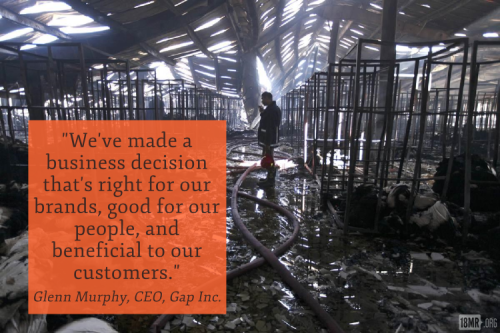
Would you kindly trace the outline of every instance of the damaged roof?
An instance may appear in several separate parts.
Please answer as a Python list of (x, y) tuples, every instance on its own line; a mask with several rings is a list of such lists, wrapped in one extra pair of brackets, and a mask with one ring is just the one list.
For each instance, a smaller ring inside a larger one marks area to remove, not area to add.
[[(332, 23), (339, 22), (339, 41), (337, 49), (337, 60), (343, 57), (356, 43), (358, 38), (380, 39), (383, 0), (260, 0), (252, 1), (230, 0), (72, 0), (59, 1), (4, 0), (0, 2), (0, 42), (16, 42), (25, 43), (22, 49), (35, 51), (36, 45), (58, 42), (81, 42), (120, 58), (128, 59), (145, 67), (163, 69), (164, 76), (193, 82), (204, 88), (219, 91), (231, 96), (239, 96), (242, 88), (242, 52), (256, 51), (272, 86), (272, 93), (279, 95), (302, 84), (311, 74), (326, 68)], [(456, 37), (497, 38), (500, 28), (499, 2), (491, 0), (399, 0), (397, 40), (406, 41), (443, 39)]]

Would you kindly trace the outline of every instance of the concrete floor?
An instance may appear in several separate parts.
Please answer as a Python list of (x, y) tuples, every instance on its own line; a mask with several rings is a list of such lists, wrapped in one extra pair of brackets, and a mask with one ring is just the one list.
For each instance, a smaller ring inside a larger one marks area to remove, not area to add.
[[(458, 314), (481, 314), (483, 319), (494, 317), (500, 320), (500, 289), (498, 285), (498, 269), (486, 255), (471, 251), (461, 258), (454, 249), (439, 241), (421, 238), (408, 241), (353, 233), (347, 238), (334, 226), (330, 216), (321, 211), (317, 185), (307, 173), (296, 167), (279, 172), (275, 190), (261, 190), (256, 185), (257, 180), (266, 176), (262, 170), (251, 174), (243, 184), (241, 190), (284, 206), (296, 214), (302, 227), (299, 241), (280, 259), (290, 270), (318, 299), (325, 308), (347, 332), (458, 332)], [(165, 327), (166, 332), (325, 332), (311, 310), (296, 298), (275, 272), (267, 265), (228, 283), (227, 316), (179, 316)], [(287, 220), (272, 210), (245, 199), (239, 199), (239, 211), (248, 228), (265, 245), (272, 249), (283, 242), (293, 231)], [(227, 219), (227, 259), (228, 271), (259, 256), (242, 239), (232, 222), (231, 209), (228, 204)], [(230, 154), (233, 159), (257, 160), (246, 155)], [(228, 186), (232, 185), (238, 176), (228, 176)], [(246, 151), (259, 152), (255, 149), (246, 148)], [(482, 332), (496, 332), (493, 328)]]

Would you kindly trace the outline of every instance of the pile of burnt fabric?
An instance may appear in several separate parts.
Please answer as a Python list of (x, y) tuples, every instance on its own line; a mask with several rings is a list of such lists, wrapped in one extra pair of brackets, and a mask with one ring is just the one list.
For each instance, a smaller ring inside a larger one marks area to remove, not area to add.
[(22, 182), (27, 182), (28, 172), (27, 165), (28, 167), (28, 145), (19, 140), (13, 140), (9, 137), (0, 136), (0, 184), (5, 183), (13, 179)]
[[(435, 236), (443, 238), (455, 237), (457, 226), (456, 222), (451, 216), (446, 205), (437, 200), (437, 197), (432, 193), (423, 194), (419, 193), (415, 196), (413, 206), (410, 212), (410, 218), (408, 228), (409, 234), (431, 233)], [(406, 185), (400, 184), (398, 185), (384, 188), (380, 196), (379, 219), (378, 228), (381, 233), (396, 233), (400, 234), (406, 231), (404, 222), (408, 210), (408, 206), (410, 198), (410, 188)], [(379, 188), (372, 185), (361, 185), (355, 189), (352, 198), (349, 209), (349, 222), (350, 226), (367, 229), (373, 229), (374, 227), (377, 211)], [(345, 201), (340, 206), (341, 210), (345, 211)]]
[(28, 188), (27, 184), (20, 184), (13, 181), (7, 184), (0, 184), (0, 243), (7, 239), (17, 236), (27, 229), (28, 225)]
[(28, 226), (28, 193), (27, 186), (12, 181), (7, 184), (0, 184), (0, 332), (23, 332), (23, 330), (12, 330), (22, 327), (26, 328), (25, 332), (43, 332), (45, 320), (43, 316), (29, 316), (27, 307), (28, 289), (28, 236), (26, 231)]
[[(33, 325), (39, 326), (38, 320), (34, 320), (33, 316), (28, 316), (28, 241), (28, 234), (25, 233), (20, 236), (4, 240), (0, 243), (0, 332), (6, 332), (16, 326), (19, 326), (19, 322), (31, 321)], [(33, 332), (44, 332), (44, 325), (40, 325), (42, 326), (40, 330), (33, 330)]]
[[(499, 211), (498, 199), (500, 196), (500, 181), (495, 171), (489, 163), (477, 155), (472, 155), (471, 159), (472, 165), (471, 172), (471, 180), (479, 182), (471, 185), (471, 210), (484, 212), (491, 211)], [(464, 186), (465, 164), (465, 155), (461, 155), (454, 158), (452, 168), (451, 176), (448, 191), (448, 200), (462, 207), (464, 203)], [(449, 159), (445, 159), (439, 163), (435, 177), (445, 177), (447, 172)], [(433, 191), (440, 194), (443, 191), (445, 180), (437, 180), (432, 187)], [(485, 182), (494, 182), (492, 183), (483, 183)]]

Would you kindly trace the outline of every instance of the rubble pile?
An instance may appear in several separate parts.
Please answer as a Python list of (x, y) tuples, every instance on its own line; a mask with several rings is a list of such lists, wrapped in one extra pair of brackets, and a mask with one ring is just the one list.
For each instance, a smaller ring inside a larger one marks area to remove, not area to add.
[(9, 137), (0, 137), (0, 156), (2, 157), (0, 160), (0, 184), (4, 184), (14, 180), (23, 183), (27, 183), (28, 179), (28, 145), (19, 140), (13, 140)]
[[(445, 228), (449, 232), (456, 224), (449, 213), (446, 205), (438, 201), (437, 196), (432, 193), (419, 193), (415, 196), (410, 219), (410, 233), (417, 233), (425, 230), (434, 232), (441, 228)], [(383, 233), (400, 233), (404, 231), (404, 221), (407, 213), (410, 196), (410, 190), (409, 186), (402, 184), (389, 187), (383, 189), (380, 195), (380, 215), (379, 230)], [(357, 187), (353, 194), (349, 209), (350, 217), (350, 226), (366, 229), (373, 229), (377, 213), (377, 207), (379, 199), (379, 190), (375, 185), (365, 184)], [(339, 205), (341, 212), (347, 209), (345, 199)]]
[[(478, 155), (472, 155), (471, 159), (472, 165), (472, 169), (471, 180), (479, 182), (471, 185), (471, 210), (484, 212), (487, 211), (496, 211), (500, 210), (498, 203), (498, 199), (500, 196), (500, 181), (493, 167)], [(448, 192), (448, 200), (460, 206), (464, 205), (464, 185), (465, 163), (465, 155), (458, 155), (453, 161), (451, 176)], [(449, 160), (447, 158), (440, 162), (436, 170), (435, 177), (441, 177), (446, 176)], [(436, 180), (432, 188), (435, 193), (442, 194), (444, 187), (445, 180)], [(481, 182), (496, 182), (496, 184), (487, 184)]]

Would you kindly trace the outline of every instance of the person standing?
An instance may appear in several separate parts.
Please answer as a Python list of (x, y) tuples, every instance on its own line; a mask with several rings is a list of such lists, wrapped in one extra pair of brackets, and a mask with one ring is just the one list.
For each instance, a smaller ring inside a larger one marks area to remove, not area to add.
[[(274, 159), (274, 148), (279, 144), (279, 128), (281, 121), (281, 110), (273, 99), (271, 92), (264, 92), (262, 95), (262, 103), (265, 107), (259, 105), (259, 110), (261, 118), (258, 130), (258, 143), (263, 149), (263, 157), (267, 156)], [(261, 187), (273, 187), (275, 184), (276, 172), (277, 170), (274, 162), (267, 170), (267, 177), (259, 181), (258, 185)]]

